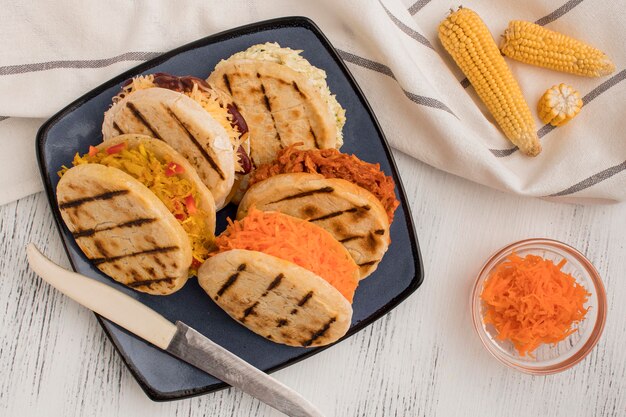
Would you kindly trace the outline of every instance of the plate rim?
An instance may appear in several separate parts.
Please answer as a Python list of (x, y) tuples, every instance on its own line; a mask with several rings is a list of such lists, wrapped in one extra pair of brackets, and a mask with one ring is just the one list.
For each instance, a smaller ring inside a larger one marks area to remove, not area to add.
[[(44, 184), (47, 197), (63, 247), (72, 269), (77, 271), (64, 238), (63, 223), (56, 206), (56, 194), (48, 177), (48, 170), (44, 158), (44, 148), (49, 130), (61, 119), (104, 91), (181, 53), (234, 37), (280, 27), (301, 27), (312, 32), (329, 53), (342, 72), (368, 114), (382, 142), (384, 151), (392, 170), (391, 174), (396, 184), (405, 219), (415, 267), (415, 275), (407, 287), (382, 307), (354, 326), (339, 340), (327, 346), (317, 347), (266, 370), (267, 374), (285, 368), (321, 352), (345, 340), (378, 320), (394, 309), (419, 288), (424, 280), (424, 266), (411, 212), (404, 187), (394, 158), (385, 135), (366, 97), (345, 63), (333, 45), (313, 20), (304, 16), (286, 16), (251, 23), (222, 31), (185, 44), (139, 64), (97, 86), (70, 103), (44, 122), (36, 134), (36, 154), (38, 167)], [(167, 392), (156, 390), (145, 380), (130, 358), (118, 348), (117, 338), (111, 332), (109, 325), (128, 333), (125, 329), (94, 313), (101, 327), (126, 366), (146, 395), (153, 401), (160, 402), (184, 399), (222, 390), (231, 386), (223, 382), (198, 388)]]

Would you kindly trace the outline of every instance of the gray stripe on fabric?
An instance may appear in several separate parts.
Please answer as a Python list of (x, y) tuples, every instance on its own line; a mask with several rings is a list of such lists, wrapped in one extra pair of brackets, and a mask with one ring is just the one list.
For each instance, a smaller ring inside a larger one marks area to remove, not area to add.
[(381, 63), (361, 57), (352, 53), (338, 49), (337, 50), (339, 54), (343, 60), (360, 66), (365, 68), (370, 69), (388, 76), (393, 79), (397, 81), (395, 76), (392, 71), (389, 67)]
[(564, 15), (570, 11), (578, 5), (584, 1), (582, 0), (569, 0), (563, 5), (551, 13), (535, 21), (537, 25), (543, 26), (556, 20)]
[(37, 63), (5, 66), (0, 66), (0, 75), (11, 75), (55, 69), (64, 68), (82, 69), (101, 68), (106, 67), (119, 62), (128, 61), (145, 61), (160, 56), (162, 52), (128, 52), (112, 57), (103, 59), (79, 60), (60, 60)]
[[(619, 83), (625, 79), (626, 79), (626, 69), (616, 74), (586, 94), (582, 99), (583, 103), (583, 107), (588, 104), (603, 93)], [(495, 157), (505, 157), (510, 155), (519, 149), (516, 147), (505, 149), (488, 149)], [(538, 137), (541, 138), (556, 128), (548, 123), (540, 128), (537, 132)]]
[[(337, 51), (343, 60), (362, 67), (368, 69), (381, 73), (391, 78), (397, 82), (397, 80), (391, 69), (387, 66), (381, 63), (364, 58), (349, 52), (337, 49)], [(445, 111), (458, 118), (451, 109), (439, 100), (429, 97), (418, 95), (401, 88), (406, 97), (417, 104)]]
[(617, 165), (610, 167), (591, 176), (559, 192), (550, 195), (547, 197), (555, 197), (569, 195), (580, 191), (590, 187), (610, 178), (617, 174), (626, 170), (626, 161), (625, 161)]
[(434, 50), (433, 46), (431, 44), (428, 39), (418, 32), (408, 26), (402, 22), (391, 13), (384, 5), (381, 0), (378, 0), (381, 6), (382, 6), (386, 13), (397, 27), (410, 37), (422, 44)]
[(424, 6), (428, 4), (431, 0), (418, 0), (408, 9), (409, 13), (413, 16), (414, 15), (421, 10)]

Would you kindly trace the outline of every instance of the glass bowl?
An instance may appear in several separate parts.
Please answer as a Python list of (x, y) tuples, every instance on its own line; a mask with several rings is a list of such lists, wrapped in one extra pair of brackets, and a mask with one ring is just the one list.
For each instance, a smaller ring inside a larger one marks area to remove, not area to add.
[[(599, 340), (605, 324), (607, 307), (605, 290), (599, 274), (590, 262), (577, 250), (559, 241), (539, 238), (524, 240), (510, 244), (496, 252), (483, 266), (473, 287), (471, 297), (472, 318), (474, 327), (480, 339), (488, 351), (498, 360), (508, 366), (525, 373), (536, 375), (545, 375), (564, 371), (579, 362), (589, 353)], [(591, 294), (585, 306), (589, 308), (584, 320), (574, 326), (579, 330), (557, 344), (543, 344), (531, 353), (534, 357), (527, 355), (521, 357), (510, 341), (501, 341), (496, 338), (497, 332), (493, 325), (484, 325), (483, 320), (483, 306), (480, 297), (484, 283), (496, 266), (502, 262), (514, 251), (521, 257), (531, 254), (552, 260), (556, 265), (564, 258), (568, 261), (561, 270), (570, 274)]]

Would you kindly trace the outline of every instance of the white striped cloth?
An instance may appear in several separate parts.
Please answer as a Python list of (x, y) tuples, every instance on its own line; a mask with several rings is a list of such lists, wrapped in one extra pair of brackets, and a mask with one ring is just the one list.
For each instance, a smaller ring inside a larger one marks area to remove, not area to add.
[(328, 36), (357, 79), (373, 107), (392, 146), (432, 166), (494, 188), (520, 194), (576, 202), (610, 202), (626, 200), (626, 36), (622, 26), (626, 19), (626, 1), (604, 2), (596, 0), (463, 1), (463, 5), (478, 12), (497, 39), (512, 18), (533, 21), (585, 41), (605, 51), (616, 63), (617, 71), (606, 78), (590, 79), (555, 72), (507, 60), (533, 110), (544, 90), (563, 81), (577, 87), (584, 97), (584, 109), (574, 121), (555, 130), (536, 121), (544, 150), (536, 159), (523, 156), (507, 141), (437, 39), (437, 25), (457, 3), (449, 0), (275, 1), (112, 1), (88, 2), (67, 0), (31, 2), (4, 0), (0, 22), (0, 205), (42, 189), (34, 154), (35, 131), (44, 120), (82, 94), (127, 69), (168, 50), (207, 35), (244, 24), (279, 16), (304, 15), (313, 19)]

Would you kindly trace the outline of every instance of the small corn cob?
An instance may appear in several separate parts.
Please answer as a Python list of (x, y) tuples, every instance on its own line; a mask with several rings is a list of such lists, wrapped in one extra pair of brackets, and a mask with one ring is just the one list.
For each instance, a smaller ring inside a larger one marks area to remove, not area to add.
[(579, 113), (582, 107), (583, 103), (579, 92), (572, 87), (562, 83), (561, 84), (553, 86), (545, 92), (539, 101), (538, 106), (539, 117), (544, 123), (556, 126), (560, 126), (565, 124)]
[(605, 53), (583, 42), (530, 22), (522, 21), (511, 21), (503, 36), (503, 41), (500, 48), (503, 54), (513, 59), (526, 63), (568, 73), (590, 77), (599, 77), (608, 75), (615, 70), (615, 65)]
[(452, 57), (471, 83), (478, 95), (485, 104), (508, 139), (514, 144), (525, 154), (529, 156), (536, 156), (541, 150), (532, 114), (518, 84), (511, 73), (486, 25), (474, 11), (466, 8), (459, 8), (440, 23), (439, 28), (439, 37), (444, 47)]

